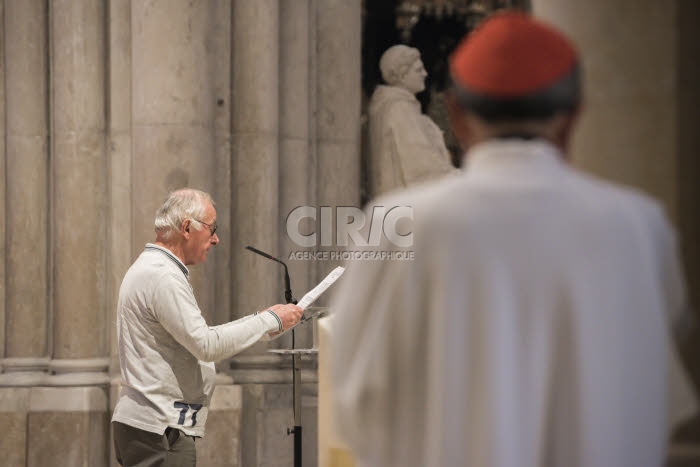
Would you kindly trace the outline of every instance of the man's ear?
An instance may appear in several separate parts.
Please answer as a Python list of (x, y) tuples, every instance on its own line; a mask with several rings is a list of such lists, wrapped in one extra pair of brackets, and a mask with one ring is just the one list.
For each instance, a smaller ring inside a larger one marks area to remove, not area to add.
[(560, 148), (566, 157), (568, 158), (569, 154), (571, 137), (573, 133), (573, 130), (578, 120), (580, 113), (580, 108), (577, 108), (568, 113), (557, 116), (559, 119), (555, 130), (554, 141)]
[(191, 220), (189, 219), (185, 219), (182, 223), (180, 228), (180, 232), (183, 237), (185, 238), (189, 238), (191, 226)]

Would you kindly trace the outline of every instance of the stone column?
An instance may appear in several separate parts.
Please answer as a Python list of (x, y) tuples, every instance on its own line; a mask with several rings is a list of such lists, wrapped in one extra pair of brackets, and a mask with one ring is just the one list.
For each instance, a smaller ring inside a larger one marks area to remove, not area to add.
[[(311, 0), (300, 0), (295, 2), (281, 1), (280, 6), (280, 16), (285, 19), (280, 24), (280, 108), (280, 176), (279, 180), (280, 200), (279, 224), (280, 242), (277, 251), (288, 266), (294, 298), (298, 300), (313, 287), (314, 261), (294, 260), (289, 258), (290, 252), (314, 250), (295, 244), (286, 231), (286, 219), (297, 206), (315, 206), (316, 168), (314, 162), (315, 141), (311, 140), (311, 130), (313, 116), (310, 111), (312, 102), (311, 64), (312, 60), (310, 52), (311, 36), (314, 30), (311, 13)], [(311, 326), (303, 326), (296, 329), (295, 344), (298, 348), (312, 347)], [(314, 222), (307, 218), (299, 227), (305, 235), (315, 230)], [(291, 347), (291, 336), (275, 341), (277, 346)]]
[(102, 384), (107, 381), (108, 349), (106, 301), (107, 215), (107, 172), (105, 138), (105, 31), (105, 2), (84, 0), (54, 0), (50, 2), (51, 77), (52, 157), (53, 181), (52, 212), (53, 236), (51, 245), (53, 257), (53, 359), (50, 369), (58, 375), (52, 384)]
[[(282, 255), (284, 224), (280, 223), (282, 206), (287, 207), (285, 196), (300, 193), (299, 187), (305, 180), (295, 180), (296, 170), (286, 157), (305, 144), (305, 95), (303, 77), (308, 50), (294, 56), (300, 61), (294, 71), (286, 54), (304, 44), (288, 44), (286, 40), (293, 40), (286, 21), (299, 21), (299, 8), (303, 8), (305, 2), (282, 2), (275, 0), (256, 2), (238, 0), (233, 3), (232, 36), (233, 59), (232, 68), (232, 124), (233, 248), (232, 252), (234, 312), (242, 316), (271, 304), (284, 301), (283, 288), (283, 268), (278, 264), (243, 249), (247, 244), (276, 256)], [(292, 461), (292, 437), (286, 435), (286, 428), (293, 425), (292, 415), (291, 384), (271, 384), (291, 381), (290, 361), (265, 352), (265, 345), (261, 344), (234, 360), (234, 380), (242, 384), (242, 411), (241, 462), (245, 466), (286, 465)], [(295, 92), (302, 92), (294, 103), (300, 105), (289, 118), (299, 120), (295, 122), (280, 117), (280, 108), (287, 108)], [(282, 71), (293, 72), (287, 77)]]
[[(107, 287), (109, 293), (108, 304), (110, 347), (110, 357), (109, 370), (110, 375), (109, 408), (111, 413), (116, 403), (120, 388), (119, 350), (116, 335), (116, 314), (119, 288), (124, 275), (134, 258), (132, 254), (134, 249), (132, 245), (133, 229), (131, 209), (132, 189), (132, 138), (131, 134), (132, 116), (131, 71), (131, 0), (111, 0), (109, 4), (108, 20), (109, 24), (109, 108), (108, 118), (109, 164), (109, 220), (108, 239), (109, 249)], [(118, 467), (112, 442), (108, 442), (109, 466)], [(108, 441), (112, 438), (111, 425), (109, 425)]]
[[(155, 241), (153, 225), (155, 212), (170, 191), (188, 186), (214, 193), (215, 154), (213, 119), (216, 103), (213, 87), (214, 76), (208, 53), (211, 26), (214, 22), (213, 1), (205, 0), (136, 0), (131, 2), (132, 34), (132, 94), (133, 157), (132, 174), (133, 205), (132, 209), (134, 232), (132, 256), (136, 257), (143, 249), (144, 243)], [(190, 268), (191, 281), (200, 307), (208, 320), (213, 303), (214, 261)]]
[[(315, 206), (317, 181), (315, 125), (316, 81), (316, 0), (301, 0), (294, 2), (280, 1), (280, 16), (285, 19), (280, 25), (280, 250), (289, 269), (294, 297), (298, 300), (315, 285), (316, 261), (289, 259), (289, 253), (297, 251), (314, 251), (316, 247), (304, 248), (294, 243), (286, 232), (287, 217), (297, 206)], [(314, 355), (297, 361), (301, 372), (301, 395), (302, 455), (303, 465), (317, 465), (317, 388), (316, 359)], [(252, 397), (248, 400), (255, 407), (264, 407), (271, 428), (280, 427), (269, 436), (278, 435), (278, 447), (288, 455), (278, 461), (283, 465), (289, 465), (294, 455), (289, 443), (291, 437), (279, 437), (279, 429), (293, 426), (293, 392), (290, 384), (269, 387), (264, 397)], [(308, 324), (296, 328), (294, 342), (296, 348), (313, 348), (313, 325)], [(313, 219), (306, 219), (299, 224), (302, 233), (307, 234), (318, 230)], [(286, 357), (281, 366), (282, 375), (292, 379), (291, 357)], [(291, 336), (275, 341), (275, 347), (292, 348)]]
[(110, 319), (110, 372), (119, 374), (118, 351), (116, 339), (116, 308), (121, 280), (133, 260), (131, 200), (132, 193), (131, 172), (132, 159), (131, 114), (132, 107), (131, 84), (131, 0), (114, 0), (109, 2), (109, 89), (108, 137), (109, 145), (109, 224), (108, 235), (109, 253), (107, 278), (109, 294), (108, 306)]
[(241, 428), (241, 413), (242, 409), (241, 392), (241, 387), (233, 385), (217, 385), (210, 404), (206, 427), (206, 436), (197, 441), (197, 465), (212, 467), (243, 467), (247, 465), (240, 463), (241, 454), (240, 449), (240, 432), (251, 428), (249, 427)]
[[(0, 190), (0, 359), (5, 358), (5, 321), (6, 311), (5, 307), (6, 297), (6, 254), (5, 245), (6, 209), (5, 200), (6, 202), (5, 190)], [(0, 180), (6, 180), (6, 171), (5, 173), (6, 159), (5, 149), (6, 143), (6, 126), (5, 71), (5, 55), (6, 43), (4, 34), (0, 34)], [(5, 31), (5, 23), (4, 2), (0, 2), (0, 23)], [(0, 363), (0, 372), (4, 369)]]
[(217, 233), (220, 240), (213, 257), (215, 269), (214, 277), (210, 278), (215, 287), (212, 313), (210, 315), (213, 324), (225, 323), (233, 319), (231, 300), (232, 267), (231, 252), (236, 246), (232, 244), (232, 230), (231, 207), (232, 202), (231, 165), (231, 115), (232, 101), (231, 78), (231, 25), (231, 14), (232, 4), (230, 0), (216, 0), (211, 7), (215, 9), (212, 18), (213, 23), (209, 31), (208, 61), (211, 68), (211, 75), (216, 106), (213, 118), (215, 153), (214, 184), (216, 189), (212, 194), (216, 202), (218, 228)]
[(233, 314), (240, 317), (282, 301), (280, 265), (244, 249), (247, 244), (273, 255), (278, 255), (279, 241), (279, 144), (278, 89), (281, 85), (279, 78), (279, 0), (237, 0), (233, 2), (232, 21), (232, 163), (232, 242)]
[(63, 388), (32, 387), (29, 392), (28, 403), (27, 452), (27, 465), (78, 466), (97, 466), (106, 465), (108, 451), (112, 441), (108, 438), (109, 426), (109, 415), (107, 411), (107, 398), (103, 389), (95, 387)]
[[(360, 177), (361, 163), (360, 140), (361, 72), (361, 0), (317, 0), (317, 35), (316, 39), (317, 59), (317, 104), (316, 113), (318, 150), (317, 155), (317, 201), (319, 206), (330, 207), (335, 225), (335, 207), (340, 206), (360, 206)], [(341, 261), (329, 260), (320, 263), (317, 280), (321, 279)], [(335, 239), (335, 227), (333, 227), (333, 244), (329, 250), (338, 251)], [(319, 298), (318, 306), (327, 304), (328, 296)]]
[(641, 1), (621, 19), (619, 5), (601, 0), (588, 2), (544, 0), (532, 0), (534, 15), (550, 21), (572, 37), (581, 52), (584, 78), (584, 107), (580, 122), (574, 134), (573, 157), (575, 165), (604, 177), (641, 188), (663, 201), (672, 218), (677, 218), (678, 195), (677, 150), (676, 81), (677, 68), (674, 2)]
[[(47, 206), (48, 200), (46, 188), (47, 170), (47, 93), (46, 78), (47, 74), (46, 9), (42, 2), (0, 1), (0, 22), (3, 26), (0, 35), (0, 177), (3, 182), (0, 192), (0, 246), (0, 314), (0, 357), (10, 357), (0, 361), (0, 386), (29, 385), (41, 381), (47, 367), (47, 289)], [(0, 422), (8, 431), (8, 436), (0, 440), (3, 463), (7, 465), (26, 465), (28, 418), (28, 388), (0, 387)], [(27, 289), (30, 271), (35, 268), (39, 285), (39, 293), (30, 294)], [(40, 236), (39, 254), (34, 257), (24, 240), (35, 239)], [(13, 251), (18, 248), (24, 251), (26, 263), (20, 263)], [(35, 330), (27, 327), (24, 318), (36, 317)], [(26, 157), (26, 168), (33, 168), (34, 172), (25, 173), (20, 166)], [(30, 306), (22, 304), (23, 295)], [(43, 154), (44, 164), (37, 163)], [(11, 204), (6, 211), (6, 199)], [(9, 292), (5, 287), (7, 278)], [(37, 264), (43, 261), (43, 268)]]
[(10, 0), (5, 3), (5, 46), (6, 130), (6, 203), (7, 286), (6, 295), (6, 353), (3, 365), (6, 375), (0, 377), (0, 384), (35, 384), (43, 379), (48, 368), (47, 324), (48, 320), (48, 164), (48, 91), (47, 12), (45, 2), (40, 0)]

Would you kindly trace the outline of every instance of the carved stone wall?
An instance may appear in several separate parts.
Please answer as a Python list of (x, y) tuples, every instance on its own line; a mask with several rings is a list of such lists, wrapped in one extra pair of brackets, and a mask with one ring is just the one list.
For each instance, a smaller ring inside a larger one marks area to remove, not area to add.
[[(287, 214), (297, 205), (356, 205), (359, 201), (361, 0), (1, 0), (0, 9), (0, 301), (0, 420), (12, 433), (0, 441), (0, 450), (10, 465), (94, 466), (114, 464), (108, 425), (119, 387), (119, 367), (114, 325), (117, 292), (124, 273), (148, 241), (152, 241), (154, 212), (170, 190), (189, 185), (211, 192), (215, 198), (221, 242), (205, 264), (192, 268), (192, 284), (207, 321), (216, 325), (283, 301), (281, 268), (243, 249), (248, 244), (281, 256), (296, 248), (283, 233)], [(197, 448), (201, 465), (289, 465), (293, 439), (285, 434), (292, 421), (290, 361), (267, 353), (267, 345), (258, 345), (233, 364), (222, 361), (205, 439)], [(315, 465), (315, 361), (304, 363), (305, 465)], [(290, 263), (294, 291), (302, 294), (332, 266), (308, 261)], [(301, 330), (296, 345), (311, 346), (311, 331)], [(268, 346), (286, 348), (290, 339), (282, 339)]]

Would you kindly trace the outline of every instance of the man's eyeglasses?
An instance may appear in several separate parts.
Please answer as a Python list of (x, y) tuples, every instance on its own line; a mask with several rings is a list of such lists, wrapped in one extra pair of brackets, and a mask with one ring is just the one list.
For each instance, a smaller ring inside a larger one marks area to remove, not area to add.
[(198, 222), (208, 227), (210, 232), (210, 236), (212, 236), (215, 234), (218, 227), (215, 221), (214, 224), (208, 224), (202, 221), (194, 219)]

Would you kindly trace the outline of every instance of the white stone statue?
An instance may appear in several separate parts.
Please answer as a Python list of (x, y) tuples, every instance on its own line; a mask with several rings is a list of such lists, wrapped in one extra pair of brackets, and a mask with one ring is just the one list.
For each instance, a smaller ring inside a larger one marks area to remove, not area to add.
[(421, 106), (414, 94), (425, 90), (425, 79), (427, 75), (418, 50), (404, 45), (395, 45), (386, 50), (380, 60), (380, 68), (382, 76), (387, 85), (378, 85), (374, 92), (369, 103), (369, 131), (370, 153), (369, 173), (370, 193), (372, 197), (413, 183), (438, 177), (457, 170), (452, 164), (450, 154), (445, 145), (442, 132), (438, 126), (427, 116), (421, 113)]

